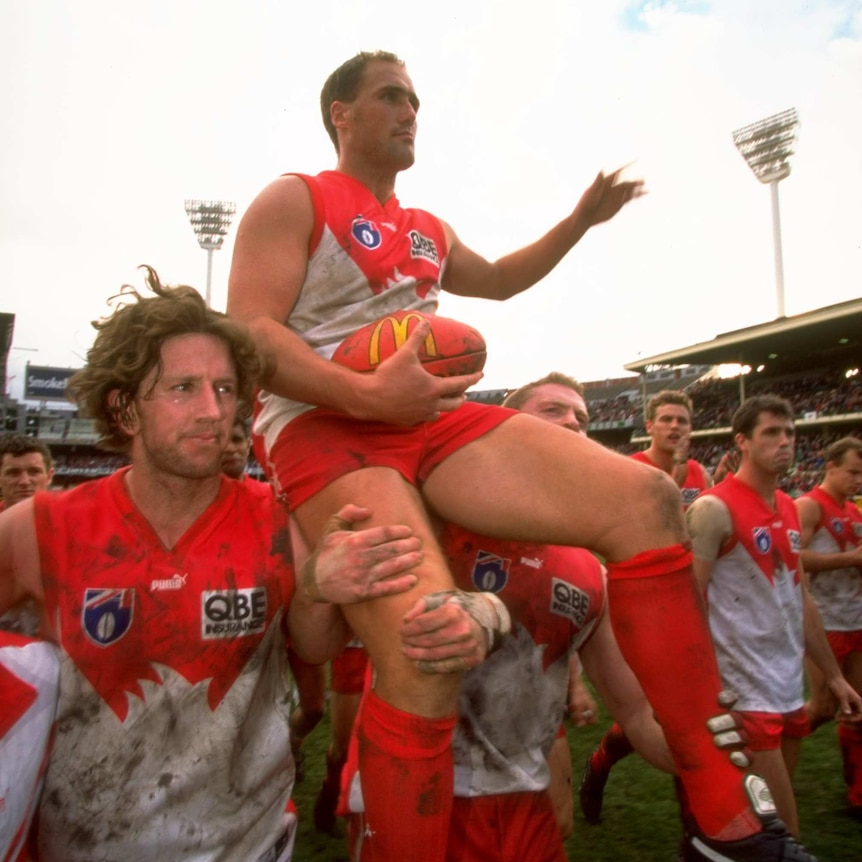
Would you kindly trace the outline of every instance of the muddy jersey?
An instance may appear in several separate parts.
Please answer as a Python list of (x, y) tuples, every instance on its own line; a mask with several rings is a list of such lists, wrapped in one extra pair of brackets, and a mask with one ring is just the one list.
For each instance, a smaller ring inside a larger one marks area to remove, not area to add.
[[(819, 609), (825, 629), (835, 631), (862, 631), (862, 571), (858, 566), (826, 571), (810, 573), (810, 591)], [(842, 506), (821, 487), (816, 487), (806, 495), (817, 502), (820, 508), (820, 517), (808, 546), (808, 550), (818, 553), (829, 554), (846, 552), (858, 546), (862, 540), (862, 514), (856, 504), (848, 499)]]
[(294, 781), (288, 730), (289, 684), (283, 613), (294, 592), (286, 513), (273, 496), (250, 493), (242, 482), (223, 478), (217, 499), (169, 551), (127, 495), (124, 470), (61, 494), (38, 494), (34, 501), (47, 613), (62, 656), (56, 740), (40, 808), (40, 862), (93, 862), (97, 860), (151, 862), (273, 859), (284, 832), (285, 807)]
[[(695, 460), (689, 458), (686, 463), (687, 467), (686, 479), (680, 487), (684, 511), (688, 508), (701, 493), (709, 487), (709, 481), (703, 466)], [(629, 456), (634, 460), (657, 469), (662, 469), (647, 456), (646, 452), (642, 451)]]
[(790, 497), (776, 490), (775, 510), (754, 490), (731, 474), (718, 485), (704, 492), (701, 498), (713, 495), (722, 500), (730, 513), (733, 534), (723, 545), (715, 562), (707, 592), (709, 623), (724, 686), (736, 692), (739, 698), (735, 708), (742, 711), (790, 712), (803, 705), (803, 658), (804, 650), (801, 583), (799, 569), (800, 529), (795, 507)]
[[(434, 313), (448, 251), (447, 240), (440, 220), (419, 209), (403, 209), (394, 195), (382, 205), (365, 185), (342, 172), (326, 171), (314, 177), (299, 175), (310, 192), (315, 216), (305, 279), (296, 303), (285, 325), (323, 356), (329, 359), (340, 342), (355, 330), (394, 311), (404, 309)], [(282, 428), (293, 418), (312, 407), (264, 392), (260, 394), (254, 432), (262, 436), (269, 452)]]
[(582, 549), (487, 539), (455, 526), (447, 526), (442, 533), (441, 543), (457, 587), (469, 591), (492, 591), (505, 603), (512, 617), (512, 631), (499, 650), (464, 676), (459, 705), (459, 720), (453, 740), (456, 796), (478, 796), (547, 789), (549, 778), (546, 757), (568, 710), (569, 655), (588, 639), (604, 612), (605, 594), (602, 568), (594, 556)]
[(59, 658), (57, 648), (49, 642), (0, 631), (0, 772), (0, 859), (4, 862), (23, 862), (28, 858), (26, 848), (30, 824), (37, 807), (48, 758), (57, 702), (59, 667)]

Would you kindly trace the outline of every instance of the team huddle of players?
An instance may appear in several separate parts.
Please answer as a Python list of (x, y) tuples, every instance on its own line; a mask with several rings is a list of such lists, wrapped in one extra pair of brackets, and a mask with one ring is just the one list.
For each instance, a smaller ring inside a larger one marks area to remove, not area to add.
[[(539, 282), (584, 235), (644, 193), (642, 183), (600, 173), (567, 216), (534, 242), (491, 263), (464, 245), (449, 224), (422, 210), (402, 208), (394, 193), (397, 174), (413, 165), (418, 99), (402, 60), (381, 52), (354, 56), (331, 75), (321, 93), (322, 116), (337, 153), (336, 170), (279, 177), (254, 200), (238, 228), (226, 315), (211, 311), (191, 287), (168, 287), (147, 267), (148, 296), (124, 288), (70, 387), (83, 413), (94, 418), (103, 447), (128, 454), (130, 466), (65, 493), (31, 495), (0, 515), (0, 613), (29, 602), (41, 637), (4, 634), (0, 640), (4, 809), (0, 811), (4, 858), (48, 860), (288, 860), (297, 824), (290, 803), (295, 764), (289, 731), (288, 648), (306, 662), (321, 665), (357, 636), (369, 655), (370, 669), (352, 731), (342, 806), (351, 815), (351, 856), (358, 860), (565, 860), (546, 760), (567, 710), (574, 651), (627, 738), (650, 761), (676, 776), (681, 802), (683, 860), (813, 861), (800, 842), (783, 743), (803, 735), (802, 654), (816, 665), (816, 715), (840, 717), (848, 764), (858, 763), (862, 699), (838, 666), (855, 667), (859, 630), (826, 635), (805, 584), (807, 567), (844, 603), (859, 587), (853, 512), (829, 490), (797, 510), (775, 487), (793, 459), (793, 413), (781, 399), (749, 399), (733, 419), (740, 468), (716, 486), (686, 452), (692, 409), (683, 396), (655, 402), (645, 463), (620, 456), (586, 439), (586, 407), (576, 382), (556, 374), (523, 388), (508, 408), (472, 403), (464, 395), (481, 374), (434, 378), (418, 361), (428, 325), (417, 326), (401, 349), (364, 375), (329, 360), (345, 336), (396, 309), (434, 314), (439, 292), (506, 300)], [(277, 492), (223, 475), (223, 460), (236, 419), (252, 413), (256, 454)], [(860, 451), (849, 445), (829, 462), (848, 481)]]

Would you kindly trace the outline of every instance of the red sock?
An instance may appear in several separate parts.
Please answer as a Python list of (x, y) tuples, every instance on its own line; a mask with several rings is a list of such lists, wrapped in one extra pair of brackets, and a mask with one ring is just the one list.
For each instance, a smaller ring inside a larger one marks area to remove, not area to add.
[(597, 771), (608, 771), (619, 761), (633, 752), (634, 748), (618, 724), (614, 722), (604, 735), (599, 745), (592, 755), (593, 768)]
[(409, 859), (413, 862), (441, 862), (445, 859), (454, 782), (451, 740), (456, 717), (426, 718), (403, 712), (383, 701), (371, 690), (367, 695), (358, 719), (359, 766), (365, 810), (361, 855), (362, 862), (389, 862)]
[(848, 787), (848, 803), (852, 806), (862, 806), (862, 729), (850, 725), (838, 724), (838, 737), (842, 756), (844, 780)]
[(692, 553), (680, 544), (669, 548), (647, 551), (626, 562), (608, 565), (608, 591), (611, 620), (620, 649), (640, 682), (665, 734), (694, 817), (704, 834), (724, 840), (735, 840), (762, 828), (744, 791), (742, 774), (715, 745), (705, 721), (720, 712), (717, 696), (722, 688), (704, 606), (691, 567)]

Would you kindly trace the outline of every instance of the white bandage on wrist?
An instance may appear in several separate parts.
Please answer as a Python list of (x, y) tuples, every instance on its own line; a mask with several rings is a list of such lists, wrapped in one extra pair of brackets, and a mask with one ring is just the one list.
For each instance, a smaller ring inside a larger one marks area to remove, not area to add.
[(468, 593), (461, 590), (442, 590), (425, 596), (425, 606), (429, 611), (451, 602), (464, 609), (483, 629), (488, 639), (488, 655), (502, 647), (503, 638), (512, 631), (512, 619), (507, 608), (494, 593)]
[(448, 597), (441, 604), (447, 602), (455, 603), (464, 609), (480, 626), (486, 632), (487, 642), (487, 654), (490, 655), (502, 645), (503, 638), (511, 632), (511, 619), (508, 610), (501, 600), (495, 594), (488, 592), (481, 592), (475, 593), (456, 590), (448, 593)]

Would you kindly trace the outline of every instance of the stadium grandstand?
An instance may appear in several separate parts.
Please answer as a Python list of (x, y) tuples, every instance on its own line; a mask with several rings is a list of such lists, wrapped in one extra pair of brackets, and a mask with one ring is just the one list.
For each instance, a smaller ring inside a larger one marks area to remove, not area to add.
[[(731, 448), (730, 418), (743, 397), (768, 391), (788, 398), (795, 407), (798, 436), (796, 466), (784, 481), (784, 489), (795, 496), (818, 484), (823, 470), (822, 452), (833, 440), (846, 435), (862, 436), (862, 298), (718, 335), (710, 341), (679, 348), (623, 365), (630, 375), (583, 383), (591, 416), (590, 437), (627, 455), (647, 445), (643, 410), (650, 396), (665, 389), (682, 389), (692, 397), (695, 408), (692, 456), (713, 470), (724, 452)], [(40, 438), (50, 446), (56, 461), (54, 486), (67, 487), (111, 472), (126, 462), (122, 456), (98, 450), (92, 423), (58, 399), (16, 401), (4, 393), (0, 408), (0, 433), (23, 433)], [(471, 391), (470, 400), (500, 404), (508, 389)], [(257, 476), (263, 473), (254, 460), (248, 469)], [(10, 320), (1, 329), (8, 327), (7, 350), (12, 337)]]
[[(824, 468), (822, 453), (831, 442), (845, 435), (862, 437), (862, 298), (718, 335), (709, 341), (675, 349), (625, 364), (624, 369), (637, 374), (603, 381), (584, 381), (585, 395), (591, 418), (589, 436), (626, 455), (648, 446), (644, 422), (645, 405), (651, 396), (665, 389), (681, 389), (691, 395), (695, 408), (691, 455), (713, 471), (724, 452), (733, 447), (730, 428), (732, 414), (746, 396), (771, 392), (786, 398), (795, 406), (797, 434), (797, 461), (783, 483), (784, 490), (796, 497), (819, 483)], [(499, 404), (505, 398), (506, 389), (470, 394), (475, 399)]]

